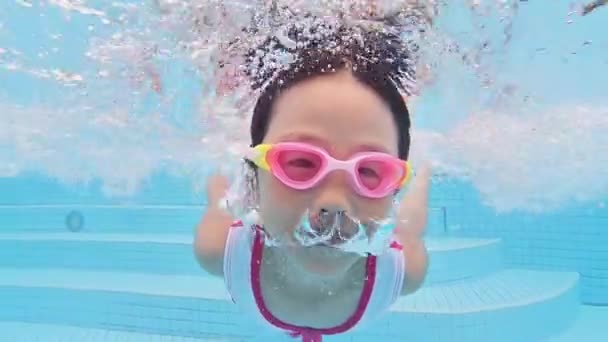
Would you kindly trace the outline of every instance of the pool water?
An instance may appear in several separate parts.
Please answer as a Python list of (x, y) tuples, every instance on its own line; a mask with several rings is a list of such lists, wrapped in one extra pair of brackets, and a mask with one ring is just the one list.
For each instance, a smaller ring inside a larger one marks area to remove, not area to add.
[[(207, 205), (199, 182), (213, 167), (189, 134), (200, 127), (190, 122), (194, 104), (183, 98), (199, 93), (188, 70), (168, 70), (176, 96), (159, 108), (174, 115), (153, 115), (148, 112), (155, 95), (126, 96), (108, 104), (100, 100), (122, 92), (124, 83), (109, 85), (102, 82), (89, 90), (76, 76), (66, 83), (56, 83), (70, 67), (87, 75), (100, 72), (81, 56), (87, 52), (89, 33), (108, 34), (103, 17), (85, 9), (108, 6), (100, 1), (17, 1), (0, 3), (0, 304), (0, 340), (14, 342), (280, 341), (293, 339), (260, 331), (230, 300), (222, 280), (203, 272), (192, 253), (193, 232)], [(477, 177), (436, 177), (433, 182), (429, 223), (425, 241), (430, 254), (429, 272), (423, 287), (415, 294), (399, 299), (381, 319), (352, 333), (328, 337), (323, 341), (556, 341), (605, 341), (608, 316), (608, 197), (605, 179), (605, 117), (608, 61), (605, 27), (608, 10), (599, 9), (584, 20), (571, 14), (569, 1), (555, 1), (551, 8), (538, 2), (514, 1), (527, 9), (512, 33), (517, 48), (508, 55), (502, 82), (530, 86), (547, 106), (542, 114), (554, 120), (528, 120), (534, 113), (509, 116), (512, 127), (490, 126), (505, 134), (530, 126), (548, 134), (521, 146), (517, 135), (506, 144), (494, 142), (491, 150), (452, 145), (446, 154), (472, 148), (466, 156), (478, 162)], [(460, 105), (460, 79), (452, 78), (443, 83), (449, 91), (431, 93), (416, 104), (416, 126), (441, 134), (467, 115)], [(133, 126), (121, 126), (121, 115), (108, 110), (124, 105), (135, 119)], [(66, 97), (84, 101), (83, 113), (63, 106)], [(585, 153), (588, 159), (574, 160), (551, 154), (555, 147), (570, 157)], [(108, 116), (94, 116), (88, 109), (106, 104)], [(567, 132), (570, 124), (583, 121), (588, 125)], [(465, 130), (465, 143), (479, 134)], [(112, 124), (107, 128), (88, 124), (92, 121)], [(496, 158), (503, 153), (510, 156), (503, 165)], [(584, 105), (593, 115), (574, 110)], [(453, 29), (459, 21), (441, 23)], [(552, 18), (546, 25), (534, 18)], [(127, 8), (128, 1), (110, 7)], [(169, 160), (179, 165), (164, 169)], [(596, 128), (595, 135), (580, 128)], [(446, 139), (456, 145), (464, 140)], [(172, 125), (162, 125), (167, 116)], [(512, 150), (497, 151), (513, 144)], [(556, 110), (566, 108), (568, 116)], [(58, 41), (61, 49), (52, 49)]]

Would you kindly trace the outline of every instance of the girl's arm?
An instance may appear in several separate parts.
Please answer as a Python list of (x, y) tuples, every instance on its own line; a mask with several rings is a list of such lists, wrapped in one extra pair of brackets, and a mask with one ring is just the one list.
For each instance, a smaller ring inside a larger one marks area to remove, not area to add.
[(222, 176), (214, 176), (209, 179), (207, 188), (208, 204), (208, 208), (196, 229), (194, 244), (194, 253), (199, 263), (208, 273), (219, 276), (223, 276), (223, 269), (224, 251), (229, 230), (231, 225), (234, 221), (227, 211), (219, 207), (219, 201), (224, 197), (228, 187), (228, 180)]
[(405, 271), (406, 279), (402, 291), (402, 296), (416, 291), (422, 284), (426, 276), (428, 265), (428, 255), (422, 239), (426, 229), (428, 218), (428, 199), (431, 174), (430, 166), (423, 166), (418, 172), (408, 190), (401, 202), (398, 214), (399, 223), (396, 228), (395, 232), (399, 241), (403, 246), (403, 252), (406, 262)]
[(602, 6), (608, 5), (608, 0), (596, 0), (584, 6), (582, 13), (583, 16), (588, 14)]

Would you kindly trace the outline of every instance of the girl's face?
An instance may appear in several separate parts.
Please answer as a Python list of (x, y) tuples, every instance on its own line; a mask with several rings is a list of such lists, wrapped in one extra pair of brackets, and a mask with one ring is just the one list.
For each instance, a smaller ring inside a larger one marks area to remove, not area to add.
[[(345, 70), (334, 74), (321, 76), (298, 83), (281, 94), (275, 102), (264, 143), (293, 142), (303, 142), (323, 148), (335, 159), (347, 160), (355, 153), (365, 151), (378, 151), (398, 156), (398, 132), (390, 109), (372, 89), (355, 79), (351, 73)], [(344, 211), (364, 223), (384, 217), (392, 206), (392, 196), (376, 199), (362, 197), (350, 186), (348, 174), (340, 171), (330, 173), (318, 184), (310, 190), (296, 190), (286, 186), (269, 173), (261, 170), (258, 174), (260, 213), (265, 228), (272, 236), (291, 239), (302, 216), (307, 210), (314, 216), (324, 211), (330, 213)], [(350, 268), (357, 259), (357, 255), (324, 246), (286, 248), (286, 254), (304, 270), (319, 274), (341, 274)], [(342, 231), (355, 228), (341, 227)]]

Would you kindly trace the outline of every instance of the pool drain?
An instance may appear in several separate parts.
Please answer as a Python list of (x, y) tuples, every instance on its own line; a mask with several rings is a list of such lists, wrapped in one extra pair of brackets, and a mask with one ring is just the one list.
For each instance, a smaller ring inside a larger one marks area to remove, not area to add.
[(84, 216), (78, 211), (71, 211), (66, 215), (65, 222), (66, 227), (69, 231), (76, 232), (81, 231), (84, 227)]

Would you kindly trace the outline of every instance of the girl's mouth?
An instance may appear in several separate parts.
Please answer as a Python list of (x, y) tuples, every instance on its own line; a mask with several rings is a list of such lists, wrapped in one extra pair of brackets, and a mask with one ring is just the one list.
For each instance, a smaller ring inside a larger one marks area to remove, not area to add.
[(335, 214), (315, 215), (309, 217), (310, 226), (310, 230), (306, 231), (307, 236), (312, 239), (316, 239), (322, 236), (322, 241), (313, 244), (313, 246), (318, 246), (337, 247), (345, 242), (354, 235), (353, 231), (354, 231), (352, 220), (345, 215), (340, 213)]

